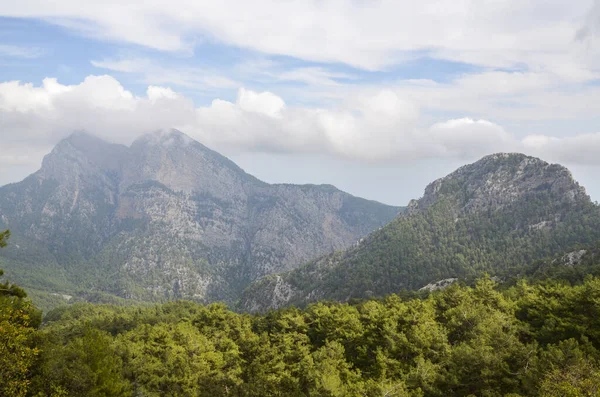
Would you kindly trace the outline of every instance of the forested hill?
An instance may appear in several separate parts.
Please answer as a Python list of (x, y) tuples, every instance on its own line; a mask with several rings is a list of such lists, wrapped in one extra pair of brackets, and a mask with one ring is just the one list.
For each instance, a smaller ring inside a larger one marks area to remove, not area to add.
[(76, 133), (62, 141), (45, 157), (41, 169), (21, 182), (0, 187), (0, 230), (11, 229), (13, 243), (0, 253), (0, 265), (13, 280), (26, 287), (37, 297), (51, 298), (61, 303), (77, 299), (104, 300), (113, 297), (147, 301), (180, 298), (192, 298), (204, 302), (217, 300), (234, 301), (248, 283), (267, 274), (290, 270), (322, 254), (347, 247), (363, 236), (394, 219), (401, 209), (352, 196), (329, 185), (267, 184), (246, 173), (233, 162), (174, 129), (140, 136), (130, 147), (109, 143), (84, 133)]
[[(393, 294), (381, 299), (371, 299), (356, 304), (315, 302), (304, 309), (290, 307), (262, 315), (238, 314), (219, 304), (204, 305), (184, 300), (157, 305), (123, 306), (80, 303), (55, 309), (41, 321), (40, 312), (31, 304), (22, 288), (0, 279), (0, 396), (98, 397), (102, 396), (243, 397), (460, 397), (578, 397), (600, 395), (600, 277), (600, 242), (533, 263), (523, 271), (531, 280), (518, 279), (498, 285), (487, 275), (469, 285), (458, 282), (443, 290), (407, 299)], [(1, 232), (0, 247), (4, 245), (9, 234)]]
[(404, 300), (395, 295), (354, 305), (335, 303), (316, 303), (303, 310), (288, 308), (261, 316), (234, 313), (221, 304), (204, 305), (182, 301), (147, 307), (121, 307), (80, 303), (49, 313), (41, 329), (34, 309), (23, 298), (0, 294), (0, 396), (89, 396), (265, 397), (463, 397), (543, 397), (598, 396), (600, 392), (600, 278), (589, 278), (580, 285), (572, 286), (554, 281), (537, 284), (521, 283), (501, 292), (489, 278), (483, 278), (472, 287), (455, 285), (422, 299)]
[(463, 167), (427, 186), (423, 197), (410, 203), (407, 212), (382, 229), (375, 232), (350, 249), (324, 256), (293, 271), (264, 278), (249, 287), (240, 302), (240, 309), (252, 311), (274, 308), (289, 304), (303, 305), (308, 302), (323, 299), (345, 301), (350, 299), (384, 295), (405, 289), (414, 290), (441, 279), (473, 277), (485, 271), (495, 275), (518, 271), (535, 260), (547, 257), (578, 244), (588, 244), (600, 239), (600, 210), (573, 179), (570, 172), (564, 167), (520, 154), (495, 154)]

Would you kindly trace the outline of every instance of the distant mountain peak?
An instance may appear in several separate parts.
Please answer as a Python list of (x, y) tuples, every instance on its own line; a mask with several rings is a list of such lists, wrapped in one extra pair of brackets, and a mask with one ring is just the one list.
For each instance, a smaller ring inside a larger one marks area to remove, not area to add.
[(123, 160), (127, 147), (123, 145), (110, 143), (87, 132), (83, 131), (78, 131), (71, 134), (62, 140), (55, 146), (51, 152), (44, 157), (39, 173), (48, 178), (61, 179), (69, 174), (68, 170), (76, 166), (82, 173), (84, 169), (97, 168), (107, 171), (114, 172), (118, 171)]
[(562, 201), (572, 201), (589, 200), (584, 188), (577, 183), (568, 169), (558, 164), (551, 164), (538, 158), (519, 153), (499, 153), (486, 156), (474, 163), (461, 167), (448, 175), (433, 182), (427, 186), (421, 199), (411, 201), (408, 213), (424, 210), (441, 199), (447, 199), (454, 203), (458, 212), (470, 212), (484, 209), (488, 209), (492, 206), (497, 208), (540, 190), (549, 190), (554, 194), (556, 199)]
[[(594, 204), (565, 167), (518, 153), (498, 153), (483, 158), (475, 163), (464, 166), (428, 185), (422, 198), (411, 202), (408, 209), (389, 224), (371, 234), (349, 249), (319, 258), (290, 272), (264, 278), (252, 284), (242, 296), (238, 307), (251, 311), (275, 309), (287, 304), (302, 305), (317, 300), (344, 300), (384, 295), (405, 289), (416, 290), (423, 287), (430, 290), (440, 287), (435, 283), (441, 279), (445, 285), (456, 279), (466, 279), (485, 272), (501, 276), (522, 270), (528, 262), (547, 257), (580, 244), (592, 244), (600, 238), (600, 207)], [(579, 251), (566, 259), (573, 263), (583, 253)]]
[(521, 160), (526, 158), (543, 163), (548, 163), (538, 158), (521, 153), (517, 152), (497, 152), (499, 153), (494, 153), (484, 156), (479, 160), (471, 165), (481, 162), (498, 160), (517, 159)]
[(93, 149), (96, 145), (105, 146), (111, 144), (98, 137), (85, 131), (80, 131), (76, 131), (64, 138), (55, 146), (54, 150), (60, 150), (67, 146), (71, 146), (79, 150), (89, 151)]
[(129, 298), (142, 299), (187, 298), (203, 300), (235, 300), (245, 285), (258, 277), (293, 268), (321, 254), (346, 247), (394, 218), (400, 209), (358, 198), (328, 186), (306, 185), (271, 185), (254, 178), (228, 159), (177, 130), (163, 130), (140, 136), (130, 147), (111, 144), (84, 132), (75, 133), (61, 141), (45, 159), (42, 168), (24, 181), (0, 188), (0, 231), (9, 227), (20, 246), (18, 264), (24, 263), (28, 265), (10, 269), (33, 282), (27, 286), (40, 288), (49, 293), (70, 292), (74, 295), (87, 288)]
[(244, 182), (260, 183), (258, 180), (245, 173), (241, 168), (224, 156), (212, 150), (176, 129), (155, 131), (141, 136), (132, 143), (124, 170), (121, 188), (125, 189), (129, 186), (150, 181), (155, 181), (175, 191), (190, 193), (210, 194), (216, 197), (230, 197), (238, 195), (230, 193), (234, 190), (240, 192), (244, 190), (242, 186)]
[(194, 143), (198, 143), (190, 137), (184, 133), (176, 129), (162, 129), (149, 133), (145, 134), (138, 138), (135, 142), (142, 143), (152, 145), (159, 145), (167, 147), (172, 146), (184, 145), (188, 145)]

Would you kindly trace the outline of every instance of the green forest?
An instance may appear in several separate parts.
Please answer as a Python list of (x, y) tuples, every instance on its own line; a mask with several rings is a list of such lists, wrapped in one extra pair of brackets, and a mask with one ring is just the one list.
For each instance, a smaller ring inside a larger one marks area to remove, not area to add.
[[(140, 306), (123, 306), (80, 303), (55, 309), (44, 316), (31, 303), (22, 289), (7, 282), (0, 284), (0, 396), (522, 396), (600, 396), (600, 278), (568, 271), (566, 278), (551, 277), (551, 268), (539, 263), (532, 270), (533, 277), (499, 285), (485, 275), (471, 284), (456, 284), (425, 296), (392, 296), (351, 303), (318, 302), (301, 309), (291, 307), (258, 315), (235, 313), (222, 304), (203, 305), (186, 301)], [(0, 245), (4, 245), (8, 234), (1, 234)]]

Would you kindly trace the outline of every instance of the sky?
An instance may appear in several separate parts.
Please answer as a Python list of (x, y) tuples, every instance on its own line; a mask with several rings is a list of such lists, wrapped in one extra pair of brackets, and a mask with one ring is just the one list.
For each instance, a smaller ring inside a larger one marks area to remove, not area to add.
[(327, 183), (356, 195), (400, 206), (421, 195), (426, 184), (462, 165), (494, 152), (521, 152), (567, 166), (595, 201), (600, 195), (600, 0), (430, 0), (418, 2), (403, 0), (218, 0), (147, 0), (142, 2), (66, 0), (0, 0), (0, 185), (18, 181), (39, 168), (43, 156), (72, 132), (83, 130), (113, 142), (129, 144), (141, 134), (174, 127), (232, 159), (248, 172), (268, 182)]

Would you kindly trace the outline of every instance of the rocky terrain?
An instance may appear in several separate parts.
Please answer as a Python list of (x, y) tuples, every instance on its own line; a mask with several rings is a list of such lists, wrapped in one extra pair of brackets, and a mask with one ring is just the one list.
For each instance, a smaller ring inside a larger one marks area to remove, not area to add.
[(84, 133), (77, 133), (62, 141), (44, 159), (41, 169), (21, 182), (0, 188), (0, 229), (9, 228), (13, 234), (9, 247), (3, 250), (0, 264), (12, 279), (35, 292), (83, 296), (89, 299), (102, 299), (103, 294), (137, 300), (152, 300), (184, 297), (205, 301), (223, 300), (233, 302), (248, 283), (266, 275), (291, 270), (320, 255), (349, 246), (364, 236), (395, 218), (401, 209), (354, 197), (329, 185), (309, 185), (267, 184), (246, 173), (233, 162), (176, 130), (145, 135), (128, 147), (108, 143)]
[(494, 154), (466, 166), (428, 185), (422, 198), (410, 202), (406, 211), (384, 228), (373, 233), (358, 244), (345, 251), (326, 255), (292, 271), (266, 277), (256, 282), (246, 290), (240, 303), (241, 310), (260, 311), (290, 304), (302, 305), (320, 299), (330, 299), (344, 301), (355, 298), (361, 299), (406, 290), (431, 289), (439, 280), (467, 278), (486, 272), (493, 274), (516, 274), (532, 261), (554, 255), (578, 244), (591, 244), (600, 238), (600, 209), (590, 201), (583, 187), (573, 180), (571, 173), (564, 167), (520, 154)]

